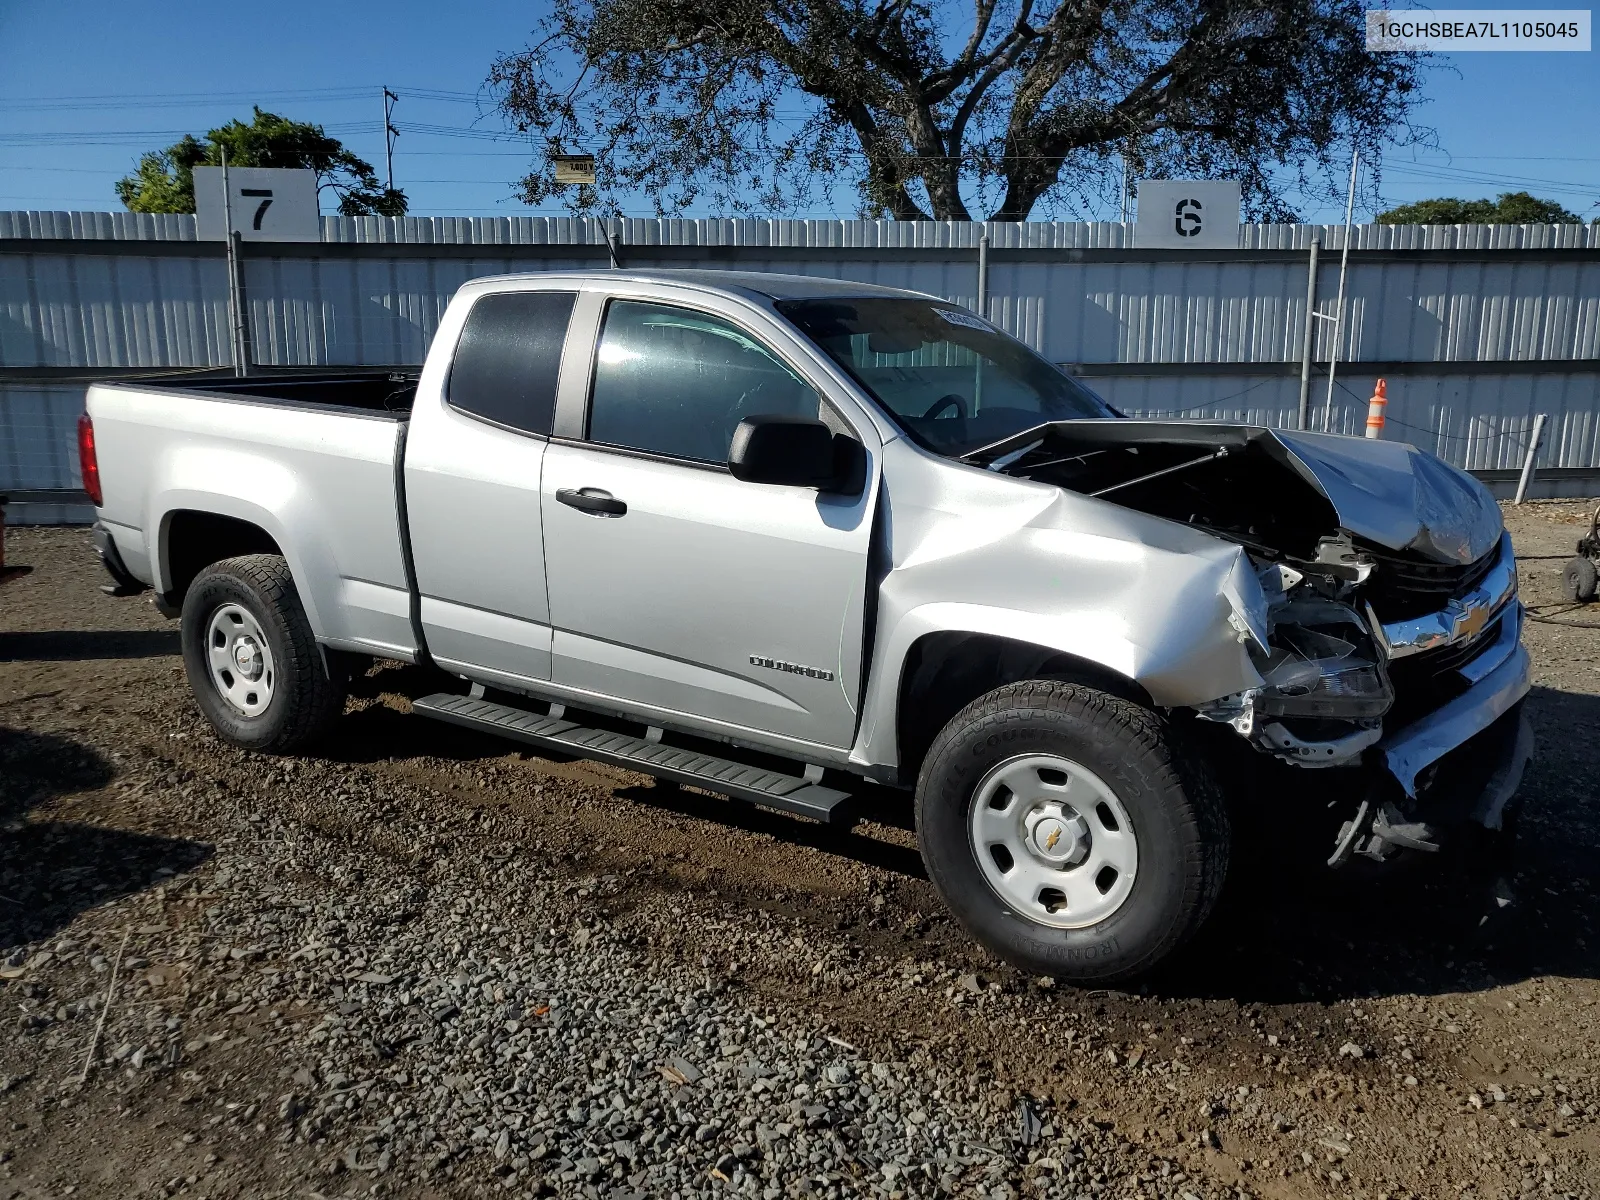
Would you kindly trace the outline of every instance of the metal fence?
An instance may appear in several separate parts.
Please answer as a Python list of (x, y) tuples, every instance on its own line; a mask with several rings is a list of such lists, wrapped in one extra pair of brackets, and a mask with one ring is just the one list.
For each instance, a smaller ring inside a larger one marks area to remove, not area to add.
[[(1343, 229), (1308, 225), (1246, 225), (1235, 250), (1190, 252), (1133, 248), (1132, 226), (1112, 223), (973, 224), (770, 220), (626, 220), (447, 218), (324, 218), (321, 243), (246, 244), (244, 270), (252, 360), (265, 367), (419, 364), (451, 295), (465, 280), (488, 274), (621, 264), (805, 273), (911, 288), (977, 306), (979, 238), (988, 237), (987, 316), (1056, 361), (1067, 364), (1123, 411), (1292, 424), (1296, 418), (1311, 242), (1322, 245), (1316, 310), (1332, 314)], [(1535, 413), (1550, 419), (1540, 461), (1545, 490), (1588, 495), (1600, 482), (1600, 226), (1359, 226), (1350, 245), (1346, 336), (1330, 415), (1333, 429), (1359, 433), (1375, 378), (1388, 377), (1390, 432), (1499, 482), (1520, 464)], [(0, 487), (40, 505), (62, 499), (42, 493), (79, 487), (71, 430), (88, 378), (229, 365), (224, 245), (196, 240), (194, 218), (131, 213), (0, 213)], [(1317, 320), (1313, 345), (1312, 426), (1320, 426), (1334, 323)], [(63, 515), (56, 508), (34, 507), (35, 519)]]

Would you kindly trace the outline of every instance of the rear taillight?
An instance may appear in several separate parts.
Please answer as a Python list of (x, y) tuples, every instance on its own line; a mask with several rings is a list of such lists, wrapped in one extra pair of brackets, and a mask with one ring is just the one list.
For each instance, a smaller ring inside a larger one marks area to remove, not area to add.
[(77, 423), (78, 445), (82, 482), (84, 488), (95, 507), (101, 507), (103, 503), (102, 491), (98, 467), (92, 421), (88, 414), (79, 415)]

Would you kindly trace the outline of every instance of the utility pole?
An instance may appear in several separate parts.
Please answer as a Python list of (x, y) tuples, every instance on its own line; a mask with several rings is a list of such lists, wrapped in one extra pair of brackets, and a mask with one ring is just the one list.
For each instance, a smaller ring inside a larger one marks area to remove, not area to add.
[(383, 105), (383, 126), (386, 150), (387, 189), (394, 191), (393, 162), (394, 139), (399, 136), (399, 132), (392, 123), (392, 107), (399, 97), (384, 86), (381, 88)]
[(1318, 264), (1320, 245), (1318, 237), (1313, 236), (1309, 250), (1308, 278), (1302, 350), (1301, 373), (1298, 406), (1297, 429), (1304, 431), (1308, 428), (1308, 413), (1311, 371), (1315, 340), (1316, 319), (1321, 315), (1316, 311)]

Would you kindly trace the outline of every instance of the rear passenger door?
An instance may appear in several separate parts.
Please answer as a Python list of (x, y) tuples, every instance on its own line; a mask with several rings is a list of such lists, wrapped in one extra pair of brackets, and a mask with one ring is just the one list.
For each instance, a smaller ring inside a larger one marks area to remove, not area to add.
[(425, 637), (434, 660), (445, 668), (472, 668), (473, 674), (504, 679), (506, 683), (551, 678), (551, 632), (546, 593), (540, 502), (541, 471), (550, 433), (565, 339), (577, 293), (571, 291), (521, 290), (484, 294), (469, 309), (442, 394), (417, 400), (437, 406), (407, 446), (405, 474), (409, 526)]

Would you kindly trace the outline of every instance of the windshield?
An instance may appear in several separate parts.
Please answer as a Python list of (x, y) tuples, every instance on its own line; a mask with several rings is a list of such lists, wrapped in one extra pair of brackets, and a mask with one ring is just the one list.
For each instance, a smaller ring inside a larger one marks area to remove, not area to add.
[(1076, 418), (1102, 418), (1116, 415), (1097, 395), (1025, 346), (968, 311), (927, 299), (875, 298), (781, 301), (776, 308), (845, 369), (919, 444), (944, 455), (959, 456), (1045, 422)]

